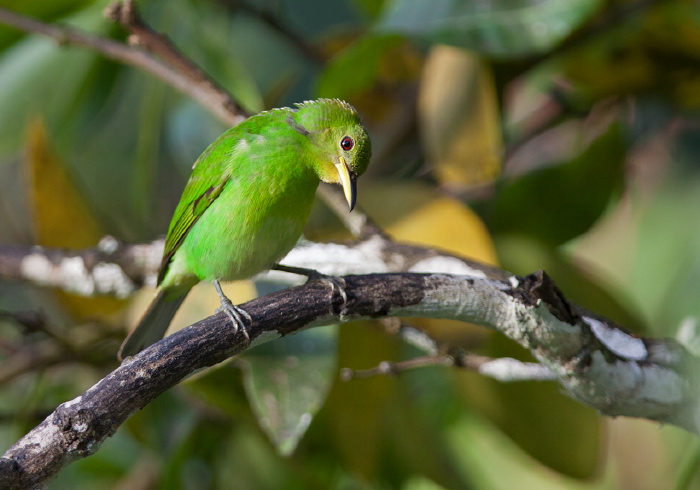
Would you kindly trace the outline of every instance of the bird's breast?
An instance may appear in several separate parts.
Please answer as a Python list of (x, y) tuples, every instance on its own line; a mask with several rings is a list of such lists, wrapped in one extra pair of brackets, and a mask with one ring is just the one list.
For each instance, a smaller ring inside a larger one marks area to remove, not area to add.
[(172, 260), (185, 262), (185, 268), (202, 280), (235, 280), (247, 278), (269, 269), (290, 251), (299, 239), (309, 215), (319, 179), (300, 179), (290, 182), (281, 182), (260, 177), (248, 179), (244, 182), (233, 180), (203, 214), (188, 233)]

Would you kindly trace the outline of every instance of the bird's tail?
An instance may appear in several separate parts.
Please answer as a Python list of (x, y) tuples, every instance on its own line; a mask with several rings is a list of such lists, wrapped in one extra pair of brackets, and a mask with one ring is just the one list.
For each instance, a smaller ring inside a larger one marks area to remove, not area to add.
[(159, 289), (156, 295), (147, 309), (141, 317), (137, 325), (125, 339), (120, 348), (118, 355), (120, 361), (126, 357), (134, 355), (147, 347), (160, 340), (164, 335), (172, 319), (189, 292), (191, 288), (187, 288), (176, 292), (165, 289)]

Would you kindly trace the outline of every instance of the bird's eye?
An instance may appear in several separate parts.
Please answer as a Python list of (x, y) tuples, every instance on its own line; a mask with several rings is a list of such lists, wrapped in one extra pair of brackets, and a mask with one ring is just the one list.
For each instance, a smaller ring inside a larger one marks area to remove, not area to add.
[(344, 136), (340, 142), (340, 145), (343, 150), (348, 151), (352, 150), (354, 146), (354, 139), (349, 136)]

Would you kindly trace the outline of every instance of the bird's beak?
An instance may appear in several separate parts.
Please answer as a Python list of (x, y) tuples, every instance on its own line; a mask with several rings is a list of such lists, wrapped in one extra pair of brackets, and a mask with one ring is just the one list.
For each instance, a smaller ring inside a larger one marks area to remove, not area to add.
[(340, 160), (335, 166), (339, 175), (340, 182), (343, 188), (345, 197), (349, 206), (351, 212), (354, 209), (357, 195), (356, 184), (356, 176), (354, 172), (350, 171), (344, 159), (340, 156)]

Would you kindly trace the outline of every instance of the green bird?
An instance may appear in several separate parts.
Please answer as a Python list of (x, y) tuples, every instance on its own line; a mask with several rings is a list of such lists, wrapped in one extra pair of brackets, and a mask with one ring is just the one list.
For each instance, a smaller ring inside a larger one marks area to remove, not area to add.
[(319, 181), (341, 184), (351, 212), (356, 202), (356, 178), (366, 170), (371, 154), (370, 139), (356, 110), (346, 102), (335, 99), (319, 99), (298, 104), (293, 108), (278, 108), (255, 115), (224, 133), (207, 148), (197, 160), (170, 223), (158, 278), (158, 290), (154, 299), (120, 349), (119, 359), (133, 355), (162, 338), (174, 315), (192, 287), (202, 280), (212, 281), (219, 295), (223, 309), (231, 319), (235, 329), (243, 328), (247, 313), (232, 304), (221, 290), (219, 282), (244, 279), (271, 268), (294, 247), (308, 218)]

